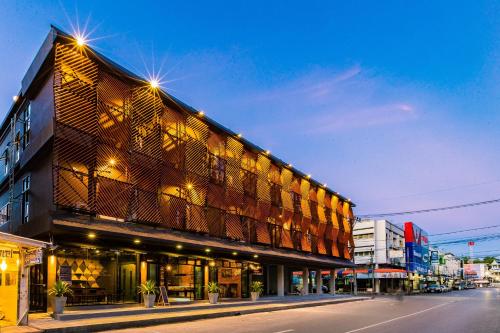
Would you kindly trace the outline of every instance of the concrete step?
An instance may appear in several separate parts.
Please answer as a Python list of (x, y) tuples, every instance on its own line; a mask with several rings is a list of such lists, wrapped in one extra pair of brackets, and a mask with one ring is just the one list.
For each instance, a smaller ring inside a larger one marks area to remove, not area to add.
[(108, 316), (67, 320), (42, 319), (30, 321), (30, 326), (43, 332), (50, 333), (56, 333), (93, 332), (136, 327), (143, 327), (162, 324), (184, 322), (196, 320), (224, 317), (248, 314), (254, 313), (275, 311), (300, 308), (358, 301), (371, 299), (367, 297), (332, 297), (330, 298), (319, 298), (316, 300), (300, 300), (276, 302), (277, 301), (259, 302), (247, 302), (251, 304), (241, 304), (244, 302), (239, 302), (216, 305), (209, 305), (201, 308), (184, 311), (153, 312), (142, 314), (138, 314), (120, 315), (116, 316), (112, 313), (108, 313)]

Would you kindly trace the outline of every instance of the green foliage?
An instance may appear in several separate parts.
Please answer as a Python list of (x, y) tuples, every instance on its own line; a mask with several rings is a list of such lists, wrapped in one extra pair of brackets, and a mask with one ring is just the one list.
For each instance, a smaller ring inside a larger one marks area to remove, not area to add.
[(208, 293), (219, 293), (220, 289), (220, 288), (216, 282), (209, 282), (207, 286)]
[(59, 297), (64, 297), (73, 295), (73, 291), (71, 288), (70, 284), (64, 281), (60, 280), (56, 281), (53, 287), (48, 290), (48, 294), (52, 296)]
[(158, 293), (158, 289), (156, 286), (156, 285), (155, 281), (151, 280), (149, 280), (139, 286), (138, 287), (138, 292), (139, 294), (148, 295), (155, 295)]
[(253, 292), (258, 292), (260, 295), (263, 291), (263, 283), (259, 281), (253, 281), (250, 287), (252, 293)]

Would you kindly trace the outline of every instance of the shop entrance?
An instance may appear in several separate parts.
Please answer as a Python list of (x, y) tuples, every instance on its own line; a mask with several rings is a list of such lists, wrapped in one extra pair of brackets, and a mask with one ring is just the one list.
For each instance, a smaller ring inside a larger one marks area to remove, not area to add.
[(136, 301), (137, 296), (134, 290), (137, 284), (136, 271), (136, 265), (131, 263), (126, 264), (120, 264), (120, 280), (121, 278), (120, 285), (122, 290), (123, 300), (125, 302), (132, 302)]

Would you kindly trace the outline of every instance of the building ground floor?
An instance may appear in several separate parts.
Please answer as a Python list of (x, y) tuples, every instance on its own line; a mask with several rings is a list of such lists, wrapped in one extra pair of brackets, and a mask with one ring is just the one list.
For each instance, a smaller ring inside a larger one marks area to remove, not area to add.
[[(357, 290), (360, 292), (391, 293), (392, 293), (404, 290), (405, 286), (405, 282), (407, 279), (407, 274), (405, 270), (400, 268), (390, 268), (384, 267), (376, 268), (374, 271), (365, 267), (356, 268), (357, 286)], [(341, 280), (336, 283), (340, 287), (343, 283), (346, 287), (350, 287), (354, 272), (352, 269), (347, 269), (339, 272), (337, 280)]]
[(293, 251), (284, 251), (262, 246), (251, 246), (247, 244), (235, 242), (227, 242), (199, 235), (185, 235), (161, 230), (156, 233), (137, 233), (137, 227), (125, 229), (118, 233), (111, 229), (87, 228), (80, 226), (71, 228), (66, 227), (57, 229), (52, 235), (55, 246), (53, 250), (46, 253), (44, 263), (30, 268), (30, 308), (32, 312), (46, 311), (52, 307), (47, 291), (58, 279), (70, 284), (74, 294), (68, 297), (67, 306), (138, 303), (142, 301), (137, 292), (139, 285), (149, 280), (154, 281), (158, 287), (164, 286), (170, 301), (189, 301), (208, 299), (207, 284), (215, 281), (220, 286), (220, 298), (241, 299), (250, 298), (250, 287), (253, 281), (261, 281), (264, 287), (263, 295), (286, 296), (284, 295), (333, 292), (334, 270), (351, 264), (347, 261), (339, 258), (329, 258), (309, 255)]

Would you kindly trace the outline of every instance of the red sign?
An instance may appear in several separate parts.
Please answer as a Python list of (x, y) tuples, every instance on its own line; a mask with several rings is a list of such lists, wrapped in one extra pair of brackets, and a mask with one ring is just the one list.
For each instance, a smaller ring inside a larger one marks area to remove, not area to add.
[(469, 241), (468, 244), (468, 246), (474, 246), (475, 245), (474, 241)]

